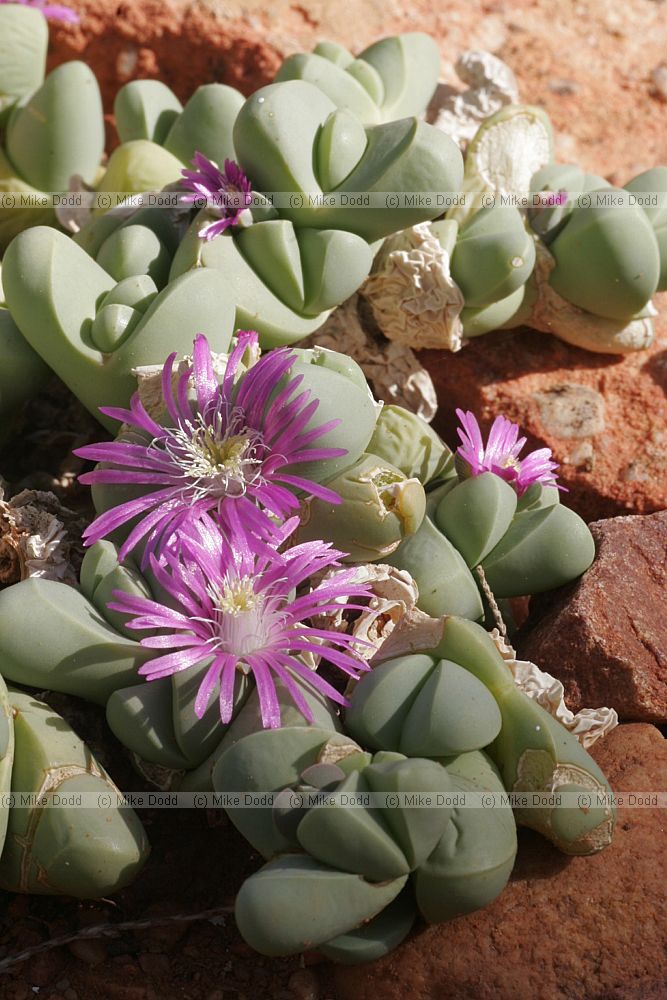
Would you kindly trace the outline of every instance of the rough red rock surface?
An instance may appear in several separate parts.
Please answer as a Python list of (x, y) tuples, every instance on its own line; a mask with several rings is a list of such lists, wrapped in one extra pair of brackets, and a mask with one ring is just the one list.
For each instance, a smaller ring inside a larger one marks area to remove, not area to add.
[[(419, 355), (435, 381), (440, 407), (434, 423), (451, 445), (457, 444), (455, 406), (473, 410), (487, 428), (498, 411), (520, 424), (529, 441), (528, 447), (550, 447), (560, 465), (559, 480), (569, 491), (562, 500), (588, 520), (628, 513), (649, 513), (667, 507), (667, 322), (660, 316), (654, 346), (624, 358), (595, 354), (568, 345), (552, 336), (527, 329), (494, 332), (471, 341), (456, 355), (427, 350)], [(667, 294), (656, 296), (657, 307), (667, 310)]]
[[(664, 874), (664, 810), (645, 808), (620, 809), (612, 846), (595, 857), (567, 859), (534, 833), (522, 831), (516, 868), (507, 888), (489, 908), (445, 925), (434, 926), (416, 934), (389, 957), (366, 967), (340, 968), (334, 973), (338, 1000), (508, 1000), (622, 1000), (664, 997), (667, 965)], [(650, 725), (624, 725), (594, 746), (593, 754), (616, 791), (652, 791), (667, 787), (667, 741)]]
[(575, 584), (534, 601), (529, 618), (514, 641), (521, 658), (531, 660), (564, 682), (567, 705), (577, 712), (580, 708), (605, 705), (615, 708), (623, 720), (667, 721), (667, 617), (665, 613), (665, 597), (667, 593), (667, 511), (647, 516), (620, 517), (590, 524), (596, 544), (596, 559), (589, 571)]

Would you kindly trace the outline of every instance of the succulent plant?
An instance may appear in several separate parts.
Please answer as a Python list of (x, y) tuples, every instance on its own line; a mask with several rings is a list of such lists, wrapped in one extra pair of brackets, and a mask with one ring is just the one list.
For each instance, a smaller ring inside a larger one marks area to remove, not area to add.
[[(211, 658), (204, 656), (196, 669), (148, 683), (139, 677), (139, 669), (158, 653), (140, 645), (126, 627), (127, 617), (109, 609), (114, 593), (121, 591), (131, 596), (152, 596), (153, 590), (131, 560), (119, 565), (116, 548), (109, 542), (99, 542), (89, 550), (82, 565), (80, 589), (52, 581), (34, 578), (0, 591), (1, 648), (4, 677), (31, 687), (69, 693), (106, 707), (108, 723), (116, 736), (135, 755), (144, 771), (184, 772), (177, 779), (187, 790), (211, 790), (211, 769), (220, 754), (235, 739), (263, 726), (257, 691), (240, 675), (231, 724), (222, 725), (218, 706), (214, 703), (199, 719), (195, 712), (195, 698)], [(340, 726), (331, 703), (305, 684), (299, 685), (318, 725), (333, 730)], [(286, 725), (304, 724), (303, 715), (297, 710), (285, 685), (277, 685), (283, 720)]]
[(542, 109), (510, 103), (485, 119), (466, 148), (464, 177), (459, 194), (450, 198), (444, 220), (416, 227), (386, 241), (361, 292), (370, 303), (377, 323), (386, 336), (408, 347), (459, 350), (465, 338), (479, 337), (493, 330), (527, 325), (594, 352), (623, 354), (649, 347), (653, 337), (651, 296), (666, 284), (665, 200), (667, 169), (659, 167), (640, 175), (619, 191), (606, 181), (575, 166), (555, 164), (551, 124)]
[[(159, 190), (180, 180), (183, 167), (189, 164), (197, 151), (222, 165), (227, 158), (235, 159), (232, 131), (235, 119), (244, 101), (240, 92), (231, 87), (216, 83), (199, 86), (184, 106), (166, 84), (156, 80), (133, 80), (120, 89), (113, 105), (120, 145), (111, 153), (106, 170), (96, 187), (99, 194), (123, 193), (128, 195)], [(104, 199), (100, 199), (99, 212), (105, 211)]]
[(307, 499), (302, 506), (298, 536), (300, 540), (325, 538), (346, 553), (346, 560), (352, 562), (368, 562), (383, 560), (398, 548), (404, 538), (415, 533), (423, 521), (426, 500), (423, 485), (415, 478), (407, 478), (400, 469), (373, 454), (365, 453), (354, 464), (324, 483), (340, 497), (342, 502), (335, 504), (317, 497)]
[(104, 149), (104, 126), (100, 93), (94, 74), (85, 63), (74, 61), (60, 65), (44, 79), (48, 32), (46, 20), (40, 10), (13, 4), (0, 9), (0, 127), (3, 131), (0, 146), (0, 192), (6, 194), (0, 213), (0, 254), (15, 235), (27, 227), (45, 224), (56, 225), (54, 196), (68, 191), (71, 177), (78, 175), (89, 185), (95, 181)]
[(456, 791), (504, 790), (497, 772), (483, 752), (463, 752), (446, 761), (414, 757), (390, 750), (369, 754), (346, 737), (311, 728), (287, 728), (272, 732), (256, 733), (238, 741), (223, 754), (213, 770), (213, 785), (218, 792), (273, 797), (273, 809), (228, 807), (228, 816), (268, 862), (242, 885), (236, 904), (236, 923), (246, 940), (262, 954), (283, 955), (316, 948), (331, 959), (348, 963), (373, 960), (390, 951), (407, 935), (418, 912), (431, 923), (449, 919), (489, 903), (503, 888), (511, 872), (516, 851), (516, 833), (511, 811), (506, 805), (490, 810), (461, 808)]
[(497, 204), (488, 208), (482, 208), (465, 223), (459, 231), (452, 256), (452, 275), (463, 292), (467, 309), (477, 309), (486, 307), (505, 299), (520, 289), (529, 277), (536, 261), (533, 241), (526, 231), (522, 217), (516, 208)]
[(424, 111), (437, 85), (440, 59), (436, 43), (430, 36), (416, 32), (385, 38), (366, 48), (356, 58), (342, 46), (331, 42), (320, 42), (311, 53), (292, 54), (284, 61), (275, 78), (276, 82), (291, 80), (302, 80), (317, 86), (343, 111), (350, 111), (366, 125), (419, 115)]
[(11, 111), (17, 102), (35, 92), (44, 81), (48, 41), (48, 29), (46, 21), (40, 11), (13, 4), (0, 10), (0, 126), (4, 126)]
[(11, 432), (11, 417), (21, 404), (39, 390), (49, 376), (49, 370), (40, 357), (34, 352), (20, 332), (10, 316), (9, 311), (0, 304), (0, 417), (3, 423), (0, 433), (0, 443)]
[[(544, 808), (515, 809), (516, 821), (537, 830), (567, 854), (586, 855), (603, 849), (611, 840), (615, 816), (610, 804), (612, 792), (601, 770), (573, 735), (535, 702), (520, 691), (493, 641), (480, 625), (460, 618), (448, 616), (442, 620), (442, 637), (435, 647), (420, 654), (414, 653), (419, 668), (413, 673), (413, 662), (402, 662), (403, 670), (396, 668), (396, 660), (383, 663), (361, 679), (351, 696), (351, 708), (346, 715), (346, 724), (354, 737), (357, 719), (365, 732), (370, 727), (377, 735), (396, 709), (408, 721), (413, 711), (418, 715), (420, 703), (435, 687), (426, 659), (437, 663), (443, 677), (448, 677), (441, 665), (443, 660), (454, 662), (476, 677), (491, 693), (500, 711), (502, 726), (488, 751), (496, 763), (508, 791), (554, 794), (553, 801), (545, 801)], [(576, 809), (558, 802), (558, 791), (580, 794), (591, 799), (593, 803)], [(445, 683), (440, 683), (437, 711), (449, 713)]]
[[(3, 283), (8, 307), (17, 326), (34, 351), (50, 366), (95, 416), (112, 429), (115, 423), (99, 414), (100, 405), (127, 406), (137, 384), (132, 369), (162, 362), (170, 348), (183, 355), (190, 351), (195, 333), (207, 334), (215, 351), (226, 352), (234, 329), (234, 308), (227, 298), (220, 298), (219, 276), (206, 268), (190, 272), (160, 291), (146, 271), (127, 275), (121, 265), (128, 248), (116, 243), (119, 279), (114, 278), (68, 237), (49, 227), (38, 227), (21, 234), (11, 244), (3, 260)], [(139, 225), (130, 227), (149, 254), (161, 255), (161, 246), (150, 228)]]
[[(319, 327), (331, 309), (355, 291), (369, 271), (373, 252), (368, 242), (435, 213), (438, 209), (310, 205), (308, 198), (334, 194), (418, 191), (436, 184), (449, 188), (460, 183), (460, 153), (446, 136), (414, 119), (374, 126), (368, 130), (308, 83), (294, 81), (265, 88), (245, 102), (235, 121), (233, 136), (240, 164), (258, 188), (289, 193), (304, 207), (275, 210), (259, 197), (244, 222), (205, 242), (199, 235), (209, 212), (201, 211), (179, 244), (179, 233), (162, 208), (143, 207), (134, 213), (105, 214), (92, 220), (75, 238), (92, 262), (70, 241), (44, 226), (17, 238), (7, 255), (4, 279), (7, 300), (14, 319), (30, 344), (93, 412), (103, 402), (121, 404), (129, 399), (132, 367), (159, 362), (169, 348), (181, 352), (196, 333), (207, 333), (216, 349), (223, 352), (234, 327), (257, 328), (265, 349), (298, 340)], [(138, 88), (120, 102), (123, 134), (160, 135), (160, 126), (176, 109), (159, 88), (151, 106), (152, 89)], [(174, 122), (165, 141), (179, 128), (183, 147), (198, 140), (195, 126), (201, 116), (205, 133), (214, 137), (217, 112), (230, 124), (234, 102), (224, 94), (211, 112), (204, 97), (192, 101), (192, 127), (184, 123), (190, 104)], [(354, 158), (337, 181), (331, 174), (340, 145), (324, 142), (341, 117), (356, 136)], [(131, 170), (112, 157), (100, 189), (127, 190), (158, 186), (167, 178), (131, 180)], [(117, 150), (119, 156), (137, 143), (155, 144), (147, 138), (132, 139)], [(224, 305), (220, 302), (220, 271), (225, 277)], [(154, 333), (159, 323), (161, 349), (158, 356)], [(197, 302), (194, 310), (181, 309), (184, 302)]]
[[(70, 895), (85, 898), (99, 898), (120, 890), (135, 878), (147, 859), (149, 846), (142, 826), (132, 809), (118, 803), (121, 794), (90, 751), (58, 714), (31, 695), (6, 687), (0, 677), (0, 783), (3, 793), (13, 792), (14, 801), (8, 805), (9, 796), (4, 797), (0, 826), (0, 887), (15, 892)], [(92, 797), (95, 801), (81, 806), (81, 796)]]
[[(403, 454), (393, 429), (413, 426), (414, 457), (403, 462), (402, 471), (418, 476), (427, 490), (425, 515), (417, 531), (404, 538), (394, 551), (383, 556), (387, 562), (410, 573), (419, 586), (419, 608), (434, 617), (452, 613), (477, 621), (485, 612), (474, 573), (479, 566), (496, 599), (542, 592), (564, 584), (584, 572), (594, 558), (594, 544), (587, 526), (576, 514), (561, 504), (549, 452), (545, 448), (518, 460), (525, 439), (518, 440), (518, 427), (498, 416), (485, 449), (475, 417), (458, 411), (464, 430), (460, 431), (462, 443), (455, 460), (442, 441), (434, 448), (434, 431), (417, 436), (420, 418), (403, 413), (400, 407), (390, 407), (385, 420), (381, 414), (370, 446), (381, 455)], [(437, 465), (429, 468), (422, 459), (432, 448)], [(326, 524), (325, 508), (319, 518), (320, 525)]]
[(607, 188), (579, 196), (563, 228), (550, 243), (550, 250), (557, 263), (550, 277), (550, 284), (561, 296), (584, 310), (611, 320), (629, 320), (644, 309), (657, 289), (660, 275), (660, 253), (652, 225), (644, 211), (634, 203), (630, 193)]

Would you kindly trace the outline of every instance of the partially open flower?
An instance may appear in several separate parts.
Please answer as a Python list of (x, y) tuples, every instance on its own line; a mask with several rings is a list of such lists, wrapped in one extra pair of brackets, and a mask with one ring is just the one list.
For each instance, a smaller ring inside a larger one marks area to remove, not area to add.
[(192, 203), (197, 207), (206, 207), (210, 213), (217, 217), (215, 221), (206, 224), (199, 232), (199, 236), (208, 241), (223, 233), (225, 230), (238, 224), (241, 213), (252, 203), (252, 190), (250, 182), (238, 164), (227, 158), (223, 170), (201, 153), (197, 152), (192, 161), (195, 170), (183, 169), (182, 187), (191, 192), (181, 197), (184, 204)]
[(254, 675), (264, 728), (278, 728), (282, 722), (275, 684), (277, 678), (284, 684), (305, 720), (314, 720), (297, 682), (297, 678), (341, 704), (347, 703), (337, 690), (304, 662), (304, 655), (323, 657), (355, 680), (368, 665), (354, 649), (360, 640), (330, 628), (315, 628), (308, 623), (311, 618), (339, 612), (341, 598), (354, 610), (353, 597), (369, 598), (370, 586), (356, 582), (356, 569), (338, 571), (296, 597), (297, 591), (311, 576), (336, 566), (342, 554), (321, 540), (295, 545), (280, 554), (277, 549), (290, 539), (299, 519), (294, 518), (276, 530), (268, 545), (244, 531), (232, 505), (217, 522), (207, 515), (180, 532), (177, 548), (164, 552), (161, 564), (151, 556), (151, 569), (168, 596), (169, 605), (116, 590), (109, 609), (135, 616), (127, 628), (167, 630), (141, 640), (142, 646), (165, 652), (141, 666), (139, 672), (150, 680), (170, 675), (212, 658), (195, 701), (195, 713), (201, 718), (214, 690), (219, 687), (221, 721), (228, 723), (233, 715), (235, 687), (240, 673)]
[(552, 451), (547, 448), (539, 449), (520, 459), (519, 455), (527, 441), (525, 437), (519, 438), (519, 427), (500, 414), (496, 417), (489, 433), (488, 441), (485, 446), (478, 422), (473, 413), (457, 409), (456, 412), (462, 427), (457, 430), (461, 443), (456, 453), (457, 464), (466, 476), (476, 476), (489, 471), (499, 476), (515, 488), (520, 497), (530, 486), (537, 483), (547, 486), (557, 486), (555, 471), (559, 465), (551, 460)]

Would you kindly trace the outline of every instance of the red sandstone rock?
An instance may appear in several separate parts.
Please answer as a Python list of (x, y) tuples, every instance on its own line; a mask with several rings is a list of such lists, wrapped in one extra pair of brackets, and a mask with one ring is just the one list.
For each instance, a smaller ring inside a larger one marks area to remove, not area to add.
[[(392, 955), (369, 966), (336, 969), (337, 1000), (482, 1000), (643, 1000), (648, 997), (663, 997), (667, 971), (667, 927), (664, 890), (664, 809), (626, 808), (620, 811), (612, 846), (595, 857), (567, 859), (534, 832), (522, 831), (516, 869), (508, 886), (497, 900), (484, 911), (418, 932)], [(650, 791), (667, 788), (667, 744), (657, 729), (648, 725), (621, 725), (593, 748), (593, 754), (617, 791)]]
[(590, 526), (596, 542), (597, 556), (590, 570), (575, 584), (535, 601), (528, 619), (515, 640), (520, 657), (531, 660), (564, 682), (566, 703), (574, 710), (605, 705), (615, 708), (621, 718), (648, 721), (667, 721), (667, 621), (665, 600), (667, 592), (667, 515), (666, 511), (648, 516), (621, 517), (595, 523)]
[[(591, 353), (564, 343), (552, 336), (525, 329), (493, 332), (472, 341), (455, 355), (432, 351), (420, 352), (420, 359), (432, 375), (438, 394), (440, 409), (433, 423), (451, 445), (457, 444), (455, 406), (473, 410), (487, 428), (498, 411), (518, 423), (529, 439), (528, 447), (550, 447), (561, 466), (558, 477), (570, 492), (561, 499), (588, 520), (626, 513), (648, 513), (667, 508), (667, 320), (662, 316), (657, 322), (657, 338), (651, 349), (621, 358)], [(655, 297), (657, 306), (667, 311), (667, 294)]]

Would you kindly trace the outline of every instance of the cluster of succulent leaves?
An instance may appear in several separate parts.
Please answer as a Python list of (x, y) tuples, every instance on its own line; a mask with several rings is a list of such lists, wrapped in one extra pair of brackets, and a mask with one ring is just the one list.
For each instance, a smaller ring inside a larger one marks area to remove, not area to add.
[[(453, 141), (419, 118), (436, 86), (439, 60), (435, 41), (418, 32), (382, 40), (355, 57), (336, 44), (322, 43), (313, 53), (290, 56), (272, 83), (245, 99), (237, 90), (217, 83), (200, 87), (184, 106), (164, 83), (153, 80), (132, 81), (119, 91), (114, 108), (120, 143), (102, 170), (103, 122), (98, 87), (89, 69), (79, 62), (66, 63), (43, 80), (47, 28), (40, 11), (9, 5), (0, 11), (4, 39), (0, 85), (4, 131), (0, 183), (8, 191), (64, 191), (75, 174), (102, 194), (153, 192), (176, 184), (197, 151), (221, 166), (227, 158), (241, 165), (257, 194), (241, 222), (205, 244), (198, 235), (208, 211), (177, 219), (161, 207), (106, 211), (106, 204), (73, 240), (58, 230), (48, 196), (43, 219), (35, 208), (4, 208), (0, 214), (0, 248), (25, 226), (37, 227), (16, 238), (4, 261), (5, 294), (14, 320), (30, 347), (60, 376), (95, 414), (104, 403), (126, 403), (132, 388), (132, 366), (161, 363), (169, 349), (183, 352), (196, 333), (204, 332), (220, 352), (235, 328), (257, 328), (264, 348), (294, 342), (318, 329), (332, 310), (363, 284), (382, 238), (437, 216), (439, 209), (422, 205), (376, 208), (321, 203), (319, 195), (456, 192), (477, 180), (476, 149), (497, 123), (496, 116), (483, 124), (464, 161)], [(462, 220), (454, 210), (432, 230), (451, 256), (452, 275), (464, 294), (463, 331), (469, 337), (528, 320), (535, 297), (535, 238), (542, 237), (557, 261), (550, 283), (565, 299), (616, 326), (642, 314), (654, 291), (665, 284), (665, 197), (654, 211), (629, 204), (586, 208), (582, 199), (532, 214), (532, 230), (516, 207), (497, 202)], [(531, 187), (594, 191), (607, 183), (573, 168), (551, 165), (536, 174)], [(631, 181), (627, 189), (665, 193), (667, 168), (658, 168)], [(261, 192), (294, 196), (274, 206)], [(2, 337), (1, 358), (10, 357), (11, 344)], [(25, 396), (35, 383), (26, 375)]]
[[(581, 309), (601, 332), (601, 350), (615, 350), (611, 334), (646, 314), (652, 295), (667, 288), (667, 167), (657, 167), (636, 176), (620, 190), (601, 177), (587, 173), (575, 166), (553, 163), (552, 126), (542, 108), (514, 104), (485, 119), (466, 151), (463, 189), (472, 201), (472, 208), (451, 207), (445, 220), (430, 227), (442, 245), (451, 255), (451, 273), (466, 299), (461, 318), (466, 337), (480, 336), (492, 330), (529, 324), (536, 297), (536, 241), (541, 241), (556, 261), (548, 283), (565, 301)], [(521, 180), (520, 165), (503, 160), (512, 156), (511, 129), (518, 135), (533, 128), (547, 148), (538, 150), (545, 164), (529, 178), (527, 219), (511, 203), (523, 191), (502, 192), (504, 177)], [(505, 132), (508, 136), (506, 150), (494, 146), (494, 135)], [(603, 195), (611, 195), (607, 205)]]
[[(301, 340), (363, 283), (381, 239), (436, 215), (436, 207), (362, 209), (309, 201), (314, 193), (458, 191), (463, 182), (463, 158), (451, 139), (418, 119), (436, 86), (438, 66), (436, 43), (418, 34), (383, 40), (355, 57), (331, 43), (286, 61), (274, 83), (245, 99), (231, 88), (216, 84), (200, 87), (184, 106), (158, 81), (135, 81), (121, 90), (114, 105), (120, 143), (102, 172), (103, 127), (97, 82), (85, 65), (68, 63), (44, 78), (46, 26), (37, 10), (0, 6), (1, 187), (34, 193), (66, 190), (73, 174), (101, 193), (155, 191), (176, 183), (197, 150), (220, 165), (228, 158), (239, 164), (259, 194), (238, 224), (210, 242), (198, 237), (208, 210), (186, 216), (154, 207), (97, 213), (73, 240), (58, 229), (48, 196), (43, 219), (14, 209), (0, 216), (0, 242), (9, 243), (1, 275), (9, 310), (0, 308), (0, 413), (9, 412), (53, 369), (96, 417), (100, 407), (126, 407), (136, 386), (133, 369), (162, 364), (167, 354), (189, 355), (195, 334), (205, 334), (214, 352), (226, 353), (239, 327), (257, 329), (264, 350)], [(321, 444), (345, 447), (345, 457), (311, 463), (307, 476), (339, 494), (338, 506), (303, 493), (298, 540), (325, 539), (346, 553), (348, 563), (389, 562), (417, 580), (420, 609), (445, 623), (439, 647), (375, 667), (355, 686), (344, 726), (332, 702), (301, 682), (315, 722), (308, 728), (286, 689), (277, 684), (283, 728), (264, 732), (257, 688), (248, 676), (239, 680), (231, 721), (222, 725), (216, 704), (198, 716), (194, 704), (207, 662), (146, 684), (136, 674), (155, 653), (136, 641), (125, 616), (109, 608), (114, 592), (160, 600), (160, 585), (151, 569), (117, 555), (127, 528), (88, 550), (78, 587), (32, 578), (0, 592), (0, 670), (10, 683), (72, 694), (105, 706), (110, 728), (150, 778), (186, 790), (281, 791), (294, 788), (394, 792), (546, 788), (557, 772), (573, 787), (604, 788), (604, 778), (572, 737), (519, 692), (480, 622), (485, 614), (478, 567), (498, 599), (540, 592), (572, 580), (587, 568), (594, 555), (591, 533), (551, 486), (536, 484), (521, 494), (493, 471), (470, 476), (426, 422), (399, 407), (376, 407), (359, 366), (336, 352), (295, 349), (293, 370), (319, 402), (316, 423), (340, 421)], [(233, 820), (268, 862), (241, 890), (236, 913), (241, 932), (261, 952), (284, 954), (314, 945), (343, 962), (378, 957), (406, 935), (417, 912), (433, 922), (480, 907), (498, 894), (509, 876), (517, 847), (511, 809), (366, 810), (331, 807), (294, 811), (288, 794), (271, 810), (230, 810)], [(146, 837), (129, 809), (35, 812), (16, 805), (3, 814), (7, 834), (0, 862), (0, 885), (19, 890), (101, 896), (129, 882), (146, 858)], [(0, 684), (0, 790), (45, 790), (113, 792), (111, 780), (61, 718), (31, 696)], [(498, 207), (478, 212), (459, 229), (454, 219), (433, 226), (452, 254), (452, 270), (481, 331), (480, 311), (523, 294), (534, 263), (534, 244), (517, 210)], [(522, 815), (572, 854), (603, 847), (613, 818), (603, 810), (583, 817), (549, 809)], [(579, 224), (577, 207), (562, 218), (533, 218), (557, 258), (558, 243), (580, 225), (585, 238), (603, 240), (604, 218)], [(123, 483), (93, 488), (94, 504), (101, 513), (138, 494)], [(291, 203), (274, 207), (262, 192), (292, 192)]]
[[(248, 734), (230, 746), (212, 768), (215, 791), (239, 795), (244, 807), (228, 806), (229, 817), (267, 863), (243, 884), (236, 901), (236, 922), (243, 936), (257, 950), (268, 955), (285, 955), (313, 948), (337, 962), (354, 963), (377, 959), (401, 942), (418, 916), (430, 923), (444, 922), (487, 905), (504, 889), (513, 868), (517, 846), (516, 823), (533, 827), (567, 854), (590, 854), (609, 844), (614, 824), (614, 813), (604, 806), (582, 813), (545, 798), (544, 809), (513, 810), (501, 804), (505, 791), (609, 794), (605, 776), (572, 735), (517, 688), (497, 649), (482, 627), (457, 617), (446, 617), (437, 647), (379, 663), (355, 685), (345, 717), (346, 736), (320, 728), (292, 727)], [(252, 793), (255, 803), (272, 794), (273, 808), (248, 808), (243, 793)], [(486, 809), (479, 807), (484, 793), (496, 793), (496, 806)], [(481, 796), (473, 806), (469, 793)]]
[[(121, 793), (91, 751), (60, 715), (34, 695), (7, 685), (0, 679), (0, 888), (13, 892), (69, 895), (84, 898), (100, 898), (129, 884), (140, 871), (148, 857), (149, 845), (143, 826), (132, 809), (121, 804)], [(81, 808), (80, 797), (84, 795), (100, 807)]]
[[(291, 373), (302, 375), (301, 388), (313, 390), (320, 402), (313, 423), (327, 423), (334, 415), (342, 421), (321, 440), (327, 448), (344, 442), (346, 457), (308, 463), (307, 475), (339, 495), (338, 505), (303, 494), (298, 542), (324, 539), (346, 554), (347, 563), (384, 562), (409, 571), (419, 586), (418, 607), (435, 618), (452, 613), (474, 621), (484, 619), (485, 609), (475, 570), (480, 565), (498, 598), (541, 592), (576, 578), (591, 564), (594, 554), (593, 540), (584, 522), (560, 502), (557, 488), (534, 484), (518, 499), (515, 490), (492, 471), (472, 477), (457, 473), (453, 454), (425, 421), (401, 407), (385, 406), (378, 417), (361, 370), (351, 359), (332, 351), (296, 351)], [(208, 663), (149, 684), (140, 682), (136, 671), (156, 652), (143, 648), (126, 625), (126, 617), (108, 608), (114, 591), (160, 599), (152, 573), (130, 557), (119, 564), (117, 546), (128, 536), (129, 526), (91, 547), (83, 561), (80, 590), (52, 581), (31, 578), (0, 593), (0, 652), (5, 676), (13, 681), (74, 694), (107, 706), (108, 723), (120, 740), (144, 761), (162, 768), (189, 772), (184, 788), (209, 788), (211, 764), (229, 741), (215, 705), (199, 720), (192, 707)], [(116, 507), (150, 489), (114, 483), (93, 485), (93, 498), (98, 514)], [(248, 680), (237, 688), (238, 706), (229, 728), (233, 740), (237, 719), (259, 719), (256, 693)], [(303, 719), (292, 705), (288, 719)], [(323, 699), (310, 694), (318, 712)]]

